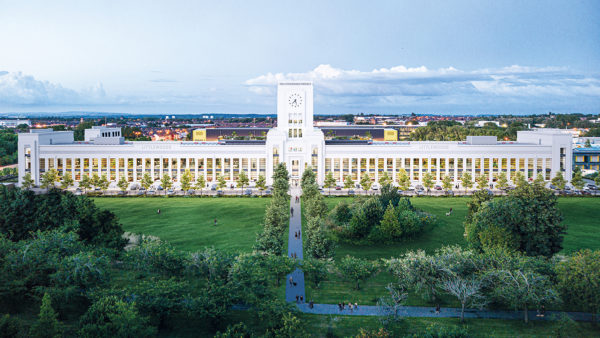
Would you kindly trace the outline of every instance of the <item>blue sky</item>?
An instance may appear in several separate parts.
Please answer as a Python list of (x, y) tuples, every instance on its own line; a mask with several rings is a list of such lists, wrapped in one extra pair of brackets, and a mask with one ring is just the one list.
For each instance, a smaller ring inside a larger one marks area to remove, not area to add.
[(316, 113), (378, 112), (383, 113), (431, 112), (446, 113), (497, 113), (600, 112), (600, 1), (311, 1), (86, 1), (0, 1), (0, 111), (65, 111), (70, 110), (155, 113), (272, 113), (275, 109), (275, 85), (279, 79), (314, 80)]

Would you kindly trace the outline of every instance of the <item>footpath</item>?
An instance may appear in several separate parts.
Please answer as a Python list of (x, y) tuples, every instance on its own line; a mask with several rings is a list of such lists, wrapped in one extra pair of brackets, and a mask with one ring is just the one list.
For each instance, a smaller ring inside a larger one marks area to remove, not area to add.
[[(328, 315), (380, 316), (388, 315), (390, 310), (376, 306), (368, 305), (358, 305), (358, 309), (349, 310), (347, 306), (341, 311), (337, 304), (314, 304), (311, 309), (306, 298), (304, 275), (303, 271), (298, 268), (286, 277), (286, 302), (296, 302), (299, 310), (305, 313)], [(291, 188), (289, 237), (288, 242), (288, 256), (295, 257), (299, 260), (303, 260), (303, 250), (301, 226), (301, 205), (300, 200), (301, 190), (297, 188)], [(460, 318), (460, 308), (441, 308), (437, 314), (434, 307), (426, 307), (406, 306), (398, 309), (396, 314), (402, 317)], [(523, 320), (523, 311), (489, 310), (465, 309), (465, 318), (500, 319)], [(529, 311), (529, 320), (553, 320), (563, 312), (547, 311), (544, 317), (536, 317), (536, 311)], [(565, 312), (575, 321), (593, 321), (592, 313), (577, 312)], [(297, 301), (296, 296), (303, 298), (303, 302)], [(290, 276), (294, 283), (290, 284)], [(298, 202), (295, 201), (298, 196)]]

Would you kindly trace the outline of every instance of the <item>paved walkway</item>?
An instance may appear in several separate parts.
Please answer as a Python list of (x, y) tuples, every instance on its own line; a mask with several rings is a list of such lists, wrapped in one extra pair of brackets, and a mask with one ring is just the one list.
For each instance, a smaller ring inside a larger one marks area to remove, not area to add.
[[(301, 190), (298, 188), (291, 188), (290, 214), (290, 220), (288, 246), (288, 256), (295, 254), (298, 260), (303, 260), (301, 223), (301, 209), (300, 198)], [(297, 269), (286, 277), (286, 301), (292, 302), (296, 302), (296, 296), (301, 297), (305, 300), (305, 289), (304, 274), (301, 269)], [(290, 285), (290, 276), (295, 284), (297, 285)], [(299, 237), (294, 236), (297, 232), (301, 233)], [(298, 203), (296, 203), (296, 197), (298, 197)]]

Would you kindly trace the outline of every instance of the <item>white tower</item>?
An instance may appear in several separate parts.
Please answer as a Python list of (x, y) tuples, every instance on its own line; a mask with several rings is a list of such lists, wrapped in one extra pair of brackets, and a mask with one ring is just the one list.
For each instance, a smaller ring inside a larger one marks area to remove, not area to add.
[(285, 163), (290, 174), (292, 186), (298, 183), (303, 171), (307, 166), (311, 166), (317, 173), (318, 181), (322, 182), (322, 176), (324, 140), (324, 136), (321, 131), (313, 127), (313, 86), (311, 82), (283, 82), (278, 84), (277, 105), (277, 127), (267, 133), (267, 182), (272, 183), (273, 168), (280, 162)]

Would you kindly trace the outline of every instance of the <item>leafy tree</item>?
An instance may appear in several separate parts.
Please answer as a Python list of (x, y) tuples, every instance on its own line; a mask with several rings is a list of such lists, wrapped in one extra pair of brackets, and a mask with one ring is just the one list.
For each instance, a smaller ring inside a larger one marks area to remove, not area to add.
[(371, 198), (366, 201), (354, 212), (348, 229), (350, 237), (359, 239), (362, 238), (366, 238), (379, 223), (383, 214), (383, 209), (378, 199), (374, 198)]
[(336, 181), (334, 177), (333, 178), (333, 173), (332, 171), (328, 171), (326, 175), (324, 181), (324, 187), (329, 189), (329, 193), (330, 195), (331, 188), (335, 187), (336, 183)]
[(158, 240), (142, 240), (139, 244), (128, 251), (126, 255), (126, 260), (133, 269), (143, 271), (149, 273), (153, 272), (173, 276), (178, 276), (183, 274), (186, 265), (185, 258), (182, 253), (169, 244)]
[(381, 187), (381, 192), (378, 198), (380, 202), (381, 206), (386, 206), (391, 202), (393, 206), (397, 206), (400, 200), (400, 197), (398, 193), (398, 188), (395, 187), (390, 184), (388, 184)]
[(161, 179), (161, 183), (162, 187), (165, 191), (171, 188), (173, 184), (171, 177), (166, 173), (164, 173)]
[(388, 172), (386, 171), (384, 171), (382, 175), (379, 178), (379, 182), (380, 186), (382, 186), (391, 185), (392, 181), (392, 180), (389, 176)]
[[(282, 318), (282, 322), (280, 327), (272, 331), (272, 337), (283, 337), (287, 338), (304, 337), (309, 337), (304, 325), (301, 320), (290, 312), (284, 314)], [(266, 335), (269, 336), (270, 332)]]
[(445, 175), (442, 180), (442, 185), (443, 189), (447, 191), (451, 191), (453, 186), (453, 182), (451, 177), (447, 175)]
[(238, 177), (237, 186), (243, 190), (245, 186), (247, 186), (249, 183), (249, 179), (245, 171), (241, 171)]
[(81, 178), (80, 182), (79, 183), (79, 187), (80, 187), (84, 189), (84, 192), (91, 188), (92, 184), (90, 177), (90, 176), (84, 173)]
[(533, 256), (541, 255), (549, 257), (562, 249), (562, 240), (567, 226), (561, 224), (562, 218), (560, 211), (557, 205), (557, 197), (548, 189), (530, 184), (521, 188), (517, 188), (506, 197), (496, 199), (481, 206), (477, 212), (471, 216), (471, 222), (466, 223), (465, 230), (467, 241), (475, 248), (482, 249), (482, 233), (489, 231), (495, 231), (495, 227), (506, 229), (504, 233), (516, 241), (518, 249), (528, 255)]
[(354, 180), (353, 180), (351, 175), (347, 175), (344, 181), (344, 188), (346, 189), (350, 189), (354, 188), (355, 184)]
[(544, 177), (543, 173), (539, 173), (536, 177), (533, 183), (535, 185), (539, 188), (542, 188), (546, 186), (545, 178)]
[(482, 278), (478, 276), (470, 276), (466, 277), (458, 274), (452, 274), (442, 282), (442, 289), (456, 297), (461, 304), (461, 323), (464, 323), (464, 315), (465, 307), (468, 306), (472, 307), (475, 306), (482, 307), (485, 303), (485, 298), (482, 292), (483, 286), (484, 284)]
[(218, 180), (217, 186), (219, 190), (223, 190), (227, 185), (227, 183), (224, 176), (222, 175), (220, 175), (217, 180)]
[(251, 338), (252, 336), (250, 331), (244, 323), (241, 322), (234, 325), (228, 325), (226, 331), (222, 332), (218, 331), (213, 338)]
[(21, 186), (25, 189), (31, 189), (33, 186), (34, 188), (34, 181), (32, 178), (30, 173), (26, 173), (23, 177)]
[(600, 173), (598, 176), (597, 174), (594, 180), (594, 181), (596, 185), (596, 186), (600, 186)]
[(433, 188), (435, 183), (434, 182), (435, 178), (432, 172), (428, 171), (423, 174), (422, 183), (424, 187), (425, 188), (426, 188), (429, 193), (432, 188)]
[(393, 275), (398, 278), (399, 284), (413, 289), (417, 293), (422, 295), (425, 300), (437, 300), (440, 293), (439, 284), (444, 274), (438, 260), (431, 256), (426, 255), (424, 251), (419, 250), (415, 252), (411, 251), (406, 253), (402, 258), (396, 258), (388, 261), (388, 266)]
[(592, 251), (588, 249), (581, 250), (557, 264), (556, 270), (557, 270), (558, 287), (563, 299), (569, 304), (576, 307), (582, 311), (591, 312), (595, 320), (595, 315), (600, 312), (600, 250)]
[(337, 268), (342, 278), (351, 281), (355, 283), (355, 288), (356, 290), (360, 289), (360, 283), (365, 281), (369, 278), (374, 276), (378, 270), (379, 267), (377, 263), (363, 259), (347, 255), (338, 262)]
[[(117, 185), (122, 192), (126, 191), (129, 185), (129, 184), (125, 176), (121, 176), (118, 181)], [(89, 176), (85, 176), (83, 177), (87, 177)], [(80, 185), (81, 187), (81, 182)]]
[(514, 182), (516, 187), (519, 188), (523, 187), (527, 185), (528, 185), (527, 180), (526, 180), (524, 175), (521, 171), (517, 171), (514, 176), (513, 181)]
[(46, 292), (43, 297), (37, 322), (33, 325), (30, 332), (30, 336), (35, 337), (61, 337), (62, 333), (61, 325), (57, 319), (58, 315), (52, 307), (50, 295)]
[(140, 183), (143, 188), (147, 190), (153, 183), (153, 182), (152, 178), (148, 172), (145, 172), (143, 176)]
[(266, 189), (266, 180), (264, 176), (263, 175), (259, 175), (256, 184), (256, 186), (261, 192)]
[(101, 179), (99, 175), (95, 172), (94, 172), (91, 177), (90, 184), (95, 188), (100, 186), (100, 181)]
[(41, 183), (41, 188), (47, 189), (55, 187), (55, 183), (60, 181), (60, 178), (57, 171), (54, 169), (49, 169), (43, 176), (42, 174)]
[(558, 300), (558, 295), (553, 289), (550, 281), (547, 277), (532, 271), (521, 269), (514, 270), (501, 270), (495, 275), (500, 281), (494, 289), (494, 294), (505, 301), (509, 305), (517, 309), (522, 309), (524, 312), (524, 321), (528, 324), (528, 309), (532, 306), (539, 306), (543, 304), (548, 304)]
[(496, 187), (501, 190), (503, 190), (507, 188), (508, 186), (508, 182), (507, 173), (503, 171), (499, 173), (498, 173), (496, 177), (497, 177)]
[(61, 186), (60, 184), (61, 189), (65, 190), (72, 185), (73, 185), (74, 180), (73, 179), (71, 173), (67, 172), (63, 175), (61, 182)]
[(400, 190), (405, 191), (409, 189), (411, 182), (407, 172), (404, 168), (400, 168), (397, 177), (398, 182), (398, 186)]
[(473, 183), (471, 174), (467, 171), (464, 171), (461, 177), (461, 181), (462, 185), (465, 189), (465, 191), (472, 188), (473, 187)]
[(201, 195), (203, 191), (206, 186), (206, 181), (204, 175), (200, 174), (198, 177), (194, 186), (195, 189), (200, 191), (201, 193)]
[(473, 216), (481, 207), (485, 203), (493, 199), (493, 195), (489, 194), (489, 192), (484, 190), (478, 190), (473, 193), (471, 199), (467, 203), (468, 210), (466, 219), (465, 223), (469, 223), (472, 222)]
[(574, 167), (572, 176), (571, 183), (576, 189), (580, 190), (584, 187), (584, 182), (581, 169), (578, 165)]
[(307, 238), (305, 251), (307, 256), (319, 259), (330, 258), (334, 257), (335, 242), (327, 233), (319, 217), (312, 217), (308, 223), (306, 232)]
[(385, 237), (392, 238), (402, 238), (402, 229), (396, 209), (392, 203), (390, 202), (387, 207), (380, 224), (379, 227), (380, 230)]
[(332, 261), (329, 259), (321, 259), (309, 257), (302, 260), (301, 265), (302, 269), (305, 274), (305, 278), (311, 282), (315, 288), (319, 288), (322, 281), (326, 280), (329, 275), (329, 271), (332, 265)]
[(103, 191), (108, 189), (110, 183), (107, 178), (106, 174), (103, 174), (98, 181), (97, 186)]
[(367, 172), (364, 172), (361, 178), (360, 183), (361, 186), (366, 193), (371, 187), (372, 185), (372, 182)]
[(275, 169), (274, 172), (273, 176), (273, 180), (274, 182), (278, 181), (284, 183), (281, 188), (283, 188), (280, 190), (287, 192), (289, 189), (289, 174), (286, 167), (284, 163), (279, 163)]
[(489, 181), (487, 176), (488, 175), (482, 174), (476, 178), (477, 188), (477, 189), (482, 190), (487, 188), (488, 187), (488, 183)]
[(304, 191), (305, 186), (310, 185), (316, 184), (316, 176), (314, 172), (310, 166), (307, 166), (304, 171), (302, 175), (301, 182), (301, 187)]
[(253, 248), (256, 251), (260, 251), (274, 255), (279, 255), (283, 254), (283, 248), (284, 242), (282, 233), (277, 228), (273, 227), (265, 227), (262, 232), (258, 234)]
[(275, 284), (278, 288), (280, 285), (285, 276), (291, 273), (296, 269), (298, 264), (297, 261), (287, 256), (277, 255), (270, 254), (265, 257), (265, 262), (268, 270), (275, 278)]
[(22, 326), (20, 321), (16, 317), (12, 317), (8, 314), (4, 314), (0, 319), (0, 338), (11, 338), (18, 337), (22, 330)]
[(566, 186), (567, 182), (564, 178), (562, 172), (558, 171), (560, 172), (557, 172), (555, 177), (551, 180), (551, 183), (559, 190), (564, 190)]
[(190, 171), (188, 170), (187, 170), (182, 174), (181, 181), (181, 190), (182, 190), (187, 193), (191, 188), (192, 187), (193, 177)]

